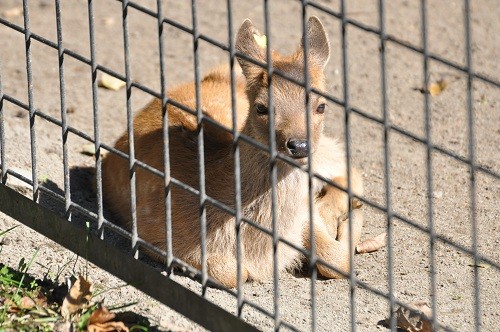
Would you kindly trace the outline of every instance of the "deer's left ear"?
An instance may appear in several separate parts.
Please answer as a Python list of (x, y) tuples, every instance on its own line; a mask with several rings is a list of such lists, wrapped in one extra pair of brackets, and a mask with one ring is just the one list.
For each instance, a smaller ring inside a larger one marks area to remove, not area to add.
[[(330, 55), (330, 49), (328, 37), (322, 23), (315, 15), (309, 18), (307, 25), (308, 58), (310, 62), (311, 61), (318, 66), (325, 67), (328, 62)], [(303, 52), (304, 38), (297, 52)]]

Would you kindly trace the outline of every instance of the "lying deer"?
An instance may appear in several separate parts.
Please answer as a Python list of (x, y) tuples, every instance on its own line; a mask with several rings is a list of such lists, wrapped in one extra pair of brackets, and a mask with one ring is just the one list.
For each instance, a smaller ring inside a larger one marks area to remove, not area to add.
[[(244, 134), (265, 145), (269, 145), (269, 113), (274, 112), (276, 149), (305, 167), (310, 150), (313, 171), (343, 187), (347, 188), (347, 173), (344, 154), (340, 143), (323, 135), (325, 100), (311, 93), (311, 111), (310, 145), (306, 138), (305, 102), (305, 88), (276, 75), (272, 75), (274, 108), (269, 110), (268, 89), (269, 78), (266, 69), (238, 57), (244, 77), (237, 77), (236, 94), (239, 124), (238, 129)], [(344, 217), (349, 209), (348, 195), (344, 192), (315, 179), (314, 186), (315, 201), (313, 214), (315, 246), (316, 255), (336, 269), (332, 270), (318, 263), (316, 268), (326, 278), (338, 278), (349, 271), (349, 256), (353, 249), (349, 244), (349, 226)], [(307, 172), (280, 160), (277, 162), (276, 201), (276, 230), (279, 236), (297, 245), (310, 249), (309, 214), (308, 204), (309, 190)], [(243, 216), (268, 229), (272, 229), (271, 189), (269, 154), (240, 140), (241, 211)], [(206, 208), (207, 228), (206, 238), (207, 268), (208, 274), (229, 288), (237, 284), (237, 269), (235, 220), (233, 216), (207, 202)], [(235, 199), (232, 135), (213, 126), (205, 125), (205, 182), (207, 195), (234, 209)], [(197, 134), (196, 117), (169, 105), (169, 139), (171, 176), (194, 188), (199, 189)], [(201, 267), (199, 208), (199, 197), (173, 185), (171, 189), (173, 254), (197, 268)], [(136, 191), (138, 234), (143, 240), (165, 249), (166, 232), (165, 227), (164, 180), (146, 170), (136, 168)], [(155, 99), (134, 118), (134, 131), (136, 158), (159, 170), (163, 170), (163, 138), (161, 102)], [(251, 280), (264, 281), (273, 276), (273, 241), (271, 236), (244, 222), (241, 227), (242, 262), (242, 281)], [(130, 194), (128, 161), (110, 152), (103, 160), (103, 189), (106, 206), (116, 213), (125, 226), (130, 226)], [(201, 109), (206, 116), (231, 127), (231, 94), (229, 73), (217, 68), (201, 81)], [(324, 68), (329, 58), (329, 41), (319, 18), (311, 17), (307, 23), (308, 60), (311, 86), (320, 91), (325, 91)], [(266, 49), (255, 40), (260, 35), (248, 18), (237, 33), (236, 50), (260, 62), (266, 63)], [(304, 52), (302, 43), (292, 56), (284, 56), (272, 51), (272, 67), (300, 82), (304, 82)], [(280, 241), (277, 262), (279, 271), (296, 268), (300, 262), (300, 253)], [(196, 109), (195, 85), (191, 83), (174, 89), (167, 94), (170, 98), (191, 108)], [(352, 210), (352, 245), (358, 244), (363, 222), (360, 210)], [(351, 174), (351, 188), (357, 195), (362, 192), (360, 176), (353, 170)], [(125, 133), (116, 143), (116, 149), (128, 153), (128, 137)]]

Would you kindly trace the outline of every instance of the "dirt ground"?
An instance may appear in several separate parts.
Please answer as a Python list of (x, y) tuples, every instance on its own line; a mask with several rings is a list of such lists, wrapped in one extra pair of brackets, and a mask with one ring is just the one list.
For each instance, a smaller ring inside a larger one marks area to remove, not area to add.
[[(390, 195), (393, 211), (427, 228), (428, 222), (427, 196), (433, 196), (433, 219), (436, 233), (466, 248), (472, 247), (472, 222), (469, 166), (438, 152), (432, 152), (432, 193), (427, 192), (426, 145), (391, 130), (388, 140), (390, 151)], [(456, 331), (474, 331), (474, 281), (471, 255), (438, 240), (434, 248), (435, 294), (430, 291), (429, 235), (393, 218), (393, 288), (395, 297), (407, 303), (436, 301), (438, 321)], [(386, 48), (388, 110), (390, 122), (425, 140), (424, 96), (418, 89), (422, 88), (423, 56), (388, 41)], [(468, 155), (467, 80), (463, 72), (430, 60), (430, 81), (444, 79), (448, 86), (440, 95), (430, 97), (431, 142), (466, 159)], [(379, 36), (348, 26), (349, 101), (355, 107), (374, 117), (382, 118)], [(385, 187), (383, 126), (353, 113), (350, 119), (352, 162), (362, 173), (365, 184), (365, 198), (385, 205)], [(1, 247), (0, 262), (15, 268), (22, 257), (31, 257), (36, 249), (40, 250), (31, 272), (40, 277), (49, 270), (53, 273), (68, 263), (60, 278), (83, 269), (86, 264), (72, 253), (23, 226), (7, 234)], [(496, 174), (500, 173), (500, 92), (498, 87), (475, 80), (473, 86), (475, 157), (478, 164)], [(500, 81), (500, 20), (500, 8), (494, 0), (471, 1), (472, 60), (474, 71)], [(429, 51), (461, 65), (465, 65), (463, 2), (429, 0), (427, 13)], [(161, 330), (202, 330), (198, 326), (90, 263), (90, 277), (100, 289), (115, 288), (105, 294), (106, 303), (117, 304), (138, 301), (131, 309), (147, 318)], [(129, 13), (131, 78), (156, 91), (160, 89), (159, 60), (156, 19), (130, 8)], [(478, 253), (499, 264), (500, 179), (477, 171), (475, 178)], [(124, 74), (123, 38), (120, 1), (94, 1), (97, 63)], [(33, 40), (32, 55), (34, 106), (41, 111), (59, 119), (60, 109), (57, 50)], [(67, 56), (64, 63), (69, 125), (93, 136), (91, 76), (89, 66)], [(28, 104), (24, 35), (0, 24), (0, 78), (4, 93)], [(349, 282), (344, 280), (319, 280), (316, 285), (317, 329), (323, 331), (346, 331), (351, 327)], [(61, 128), (37, 117), (36, 122), (38, 176), (62, 191), (63, 179)], [(10, 167), (31, 172), (28, 112), (4, 100), (6, 164)], [(303, 330), (310, 330), (310, 279), (282, 272), (279, 279), (281, 318)], [(271, 41), (274, 49), (290, 53), (298, 43), (301, 30), (301, 8), (298, 1), (270, 1)], [(194, 80), (192, 36), (170, 26), (166, 30), (165, 44), (168, 86)], [(61, 0), (64, 46), (90, 59), (87, 0)], [(419, 1), (386, 1), (386, 33), (415, 45), (421, 45)], [(111, 146), (126, 128), (125, 91), (98, 90), (101, 141)], [(497, 268), (484, 265), (479, 270), (481, 319), (483, 331), (496, 331), (499, 319), (500, 275)], [(360, 287), (355, 287), (355, 328), (360, 331), (376, 331), (378, 322), (388, 316), (388, 301)], [(329, 92), (342, 100), (341, 26), (337, 19), (310, 7), (307, 14), (320, 16), (330, 36), (332, 56), (327, 68)], [(387, 249), (355, 257), (356, 278), (385, 293), (388, 289)], [(199, 32), (223, 43), (227, 41), (226, 1), (206, 0), (198, 3)], [(31, 31), (52, 41), (57, 41), (54, 1), (34, 0), (29, 3)], [(372, 0), (346, 1), (348, 17), (373, 27), (378, 27), (377, 2)], [(232, 2), (235, 29), (247, 17), (264, 30), (262, 0)], [(271, 311), (273, 307), (273, 283), (249, 283), (244, 286), (245, 297)], [(165, 16), (188, 27), (192, 26), (190, 1), (172, 1), (164, 3)], [(216, 47), (200, 41), (200, 64), (203, 73), (215, 65), (228, 61), (228, 55)], [(365, 205), (364, 239), (379, 234), (387, 228), (384, 214)], [(69, 167), (93, 167), (94, 159), (81, 153), (85, 140), (69, 135)], [(343, 108), (329, 103), (327, 133), (343, 139), (345, 127)], [(22, 6), (21, 0), (2, 0), (0, 6), (2, 17), (22, 27), (23, 17), (7, 10)], [(273, 329), (272, 320), (245, 308), (243, 317), (264, 331)], [(207, 296), (216, 303), (234, 312), (236, 302), (219, 290), (210, 289)], [(80, 184), (79, 172), (72, 172), (72, 195), (74, 199), (96, 200)], [(133, 88), (132, 107), (137, 111), (152, 98), (145, 93)], [(0, 231), (19, 223), (0, 213)], [(199, 292), (199, 285), (186, 277), (175, 276), (178, 282)], [(317, 2), (338, 12), (339, 1), (324, 0)], [(137, 1), (155, 12), (156, 1)], [(26, 193), (30, 192), (9, 179), (8, 184)]]

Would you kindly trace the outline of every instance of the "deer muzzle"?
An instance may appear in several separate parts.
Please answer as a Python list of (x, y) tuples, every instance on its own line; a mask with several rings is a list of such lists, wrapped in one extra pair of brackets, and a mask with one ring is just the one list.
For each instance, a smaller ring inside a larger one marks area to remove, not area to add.
[(287, 149), (291, 157), (297, 159), (303, 158), (308, 156), (309, 145), (307, 140), (303, 139), (296, 139), (292, 138), (287, 141)]

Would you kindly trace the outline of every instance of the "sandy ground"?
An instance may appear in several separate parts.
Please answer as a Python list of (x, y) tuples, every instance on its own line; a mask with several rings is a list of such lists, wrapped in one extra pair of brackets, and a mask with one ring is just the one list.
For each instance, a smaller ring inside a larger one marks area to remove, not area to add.
[[(469, 169), (467, 165), (437, 152), (432, 153), (432, 194), (427, 191), (426, 147), (418, 142), (391, 130), (389, 136), (390, 158), (390, 194), (393, 211), (426, 227), (428, 222), (427, 196), (433, 195), (433, 217), (436, 233), (467, 248), (472, 246), (471, 203), (469, 189)], [(393, 290), (396, 297), (404, 302), (437, 301), (437, 321), (457, 331), (474, 331), (474, 289), (471, 257), (455, 247), (437, 241), (434, 249), (436, 278), (435, 293), (431, 294), (429, 250), (429, 235), (393, 218)], [(386, 47), (388, 112), (391, 123), (421, 138), (425, 138), (424, 97), (415, 88), (422, 88), (423, 56), (389, 42)], [(430, 81), (445, 79), (449, 86), (439, 95), (431, 98), (432, 143), (459, 155), (468, 156), (466, 75), (452, 68), (430, 60)], [(349, 93), (352, 105), (377, 118), (382, 117), (379, 42), (378, 36), (348, 26)], [(30, 257), (39, 249), (32, 272), (38, 276), (64, 268), (61, 278), (84, 269), (85, 264), (73, 254), (22, 225), (9, 233), (1, 246), (0, 261), (15, 268), (22, 257)], [(350, 127), (353, 163), (363, 173), (366, 199), (385, 205), (383, 126), (353, 114)], [(476, 80), (473, 86), (475, 154), (478, 164), (495, 173), (500, 174), (500, 89)], [(497, 32), (500, 28), (500, 8), (494, 0), (479, 0), (471, 3), (472, 57), (474, 71), (500, 80), (500, 41)], [(428, 1), (428, 42), (430, 51), (461, 65), (465, 65), (465, 51), (462, 1)], [(138, 301), (131, 309), (145, 316), (160, 329), (199, 330), (198, 326), (107, 273), (90, 264), (90, 277), (100, 289), (116, 288), (106, 293), (106, 302), (113, 304)], [(131, 70), (132, 79), (158, 91), (160, 84), (156, 20), (131, 8), (129, 18)], [(476, 219), (478, 226), (478, 252), (495, 262), (499, 263), (500, 180), (479, 171), (476, 175)], [(120, 73), (124, 72), (121, 2), (94, 0), (97, 62)], [(60, 117), (57, 51), (33, 40), (32, 54), (34, 105), (38, 109), (56, 118)], [(0, 72), (4, 93), (28, 104), (24, 35), (0, 24)], [(90, 67), (70, 57), (65, 57), (66, 103), (71, 112), (68, 116), (68, 124), (92, 136), (93, 130)], [(321, 280), (316, 283), (318, 331), (345, 331), (351, 326), (349, 284), (346, 280)], [(38, 117), (36, 121), (38, 175), (60, 190), (63, 186), (61, 129)], [(281, 317), (304, 331), (310, 329), (310, 278), (281, 273), (279, 282)], [(29, 119), (26, 111), (4, 101), (6, 161), (8, 167), (30, 171)], [(281, 0), (270, 2), (272, 47), (286, 53), (292, 51), (299, 41), (301, 9), (298, 2)], [(165, 43), (168, 86), (194, 79), (191, 35), (168, 26)], [(64, 46), (90, 59), (87, 6), (84, 0), (64, 0), (62, 4)], [(386, 1), (386, 33), (420, 46), (420, 13), (418, 1)], [(125, 91), (98, 90), (102, 142), (111, 145), (126, 128)], [(479, 270), (481, 319), (483, 331), (496, 331), (499, 318), (499, 270), (486, 267)], [(357, 286), (355, 292), (356, 329), (371, 332), (389, 314), (387, 300)], [(311, 8), (307, 14), (321, 17), (330, 35), (332, 56), (327, 69), (330, 94), (343, 99), (339, 20)], [(355, 257), (357, 278), (381, 291), (388, 291), (387, 249)], [(198, 3), (200, 32), (223, 43), (227, 41), (226, 1), (206, 0)], [(30, 1), (31, 31), (53, 41), (57, 40), (54, 2), (46, 0)], [(360, 0), (347, 3), (348, 16), (370, 26), (379, 26), (376, 1)], [(237, 27), (247, 16), (263, 29), (262, 2), (254, 1), (233, 1), (233, 19)], [(249, 283), (244, 286), (245, 297), (270, 310), (274, 307), (272, 281), (265, 283)], [(165, 1), (165, 16), (189, 27), (191, 23), (191, 10), (189, 1)], [(387, 228), (385, 214), (365, 206), (364, 239), (382, 232)], [(85, 141), (71, 134), (68, 140), (70, 167), (92, 167), (93, 158), (80, 153)], [(202, 72), (229, 59), (228, 55), (205, 42), (200, 42), (200, 61)], [(330, 103), (326, 133), (342, 138), (345, 126), (343, 109)], [(74, 171), (72, 175), (72, 195), (75, 200), (96, 201), (82, 185), (81, 173)], [(264, 330), (273, 329), (272, 320), (245, 308), (243, 315), (246, 320)], [(207, 295), (216, 303), (234, 312), (237, 303), (221, 291), (210, 289)], [(152, 97), (134, 88), (132, 98), (134, 111), (146, 104)], [(2, 0), (0, 12), (23, 5), (20, 0)], [(0, 231), (19, 223), (0, 213)], [(199, 292), (198, 284), (184, 277), (175, 276), (180, 283)], [(11, 22), (23, 27), (22, 15), (4, 16)], [(338, 1), (324, 0), (319, 2), (338, 11)], [(155, 10), (155, 1), (142, 0), (142, 5)]]

